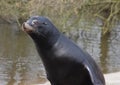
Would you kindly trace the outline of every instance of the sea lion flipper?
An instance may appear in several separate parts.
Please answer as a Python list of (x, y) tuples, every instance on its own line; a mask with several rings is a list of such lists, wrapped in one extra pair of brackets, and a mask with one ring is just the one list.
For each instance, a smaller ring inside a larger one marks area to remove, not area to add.
[[(93, 84), (93, 85), (105, 85), (103, 84), (103, 80), (104, 80), (103, 76), (101, 75), (101, 72), (98, 70), (99, 68), (94, 64), (93, 65), (90, 65), (90, 64), (89, 65), (85, 65), (85, 66), (89, 73), (90, 77)], [(93, 71), (93, 69), (90, 69), (94, 67), (94, 69), (96, 69), (96, 72), (95, 71)], [(99, 76), (95, 76), (99, 74)], [(92, 67), (92, 66), (94, 66)]]

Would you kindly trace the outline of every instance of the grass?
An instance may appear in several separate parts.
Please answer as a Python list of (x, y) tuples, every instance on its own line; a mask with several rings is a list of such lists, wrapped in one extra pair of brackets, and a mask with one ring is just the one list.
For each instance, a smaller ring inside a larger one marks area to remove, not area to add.
[(1, 0), (0, 7), (0, 17), (4, 19), (8, 22), (11, 23), (11, 21), (16, 21), (18, 24), (19, 25), (26, 19), (31, 16), (35, 15), (39, 15), (46, 16), (50, 17), (55, 23), (57, 25), (60, 27), (62, 26), (64, 28), (71, 28), (76, 22), (76, 25), (81, 25), (80, 23), (83, 21), (89, 22), (93, 22), (94, 24), (95, 19), (98, 18), (102, 20), (103, 24), (102, 26), (103, 34), (109, 33), (114, 26), (119, 21), (120, 13), (120, 0), (55, 0), (57, 1), (53, 0)]

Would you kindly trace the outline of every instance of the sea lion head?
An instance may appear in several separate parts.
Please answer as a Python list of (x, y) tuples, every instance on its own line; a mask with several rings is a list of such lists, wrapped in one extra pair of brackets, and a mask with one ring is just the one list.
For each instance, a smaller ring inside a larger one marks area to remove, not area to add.
[(56, 28), (51, 22), (48, 18), (41, 16), (34, 16), (32, 17), (25, 22), (24, 22), (22, 26), (22, 30), (29, 34), (35, 34), (33, 33), (40, 35), (40, 34), (44, 35), (48, 35), (47, 36), (52, 33), (56, 30)]
[(41, 16), (34, 16), (32, 17), (25, 22), (24, 22), (22, 26), (22, 30), (28, 34), (33, 40), (49, 42), (54, 42), (60, 34), (60, 33), (48, 18)]

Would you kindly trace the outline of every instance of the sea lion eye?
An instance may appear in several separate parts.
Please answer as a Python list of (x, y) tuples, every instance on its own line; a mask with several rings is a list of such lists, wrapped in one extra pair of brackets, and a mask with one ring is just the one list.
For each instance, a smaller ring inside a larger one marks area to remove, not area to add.
[(44, 25), (47, 25), (47, 22), (43, 22)]

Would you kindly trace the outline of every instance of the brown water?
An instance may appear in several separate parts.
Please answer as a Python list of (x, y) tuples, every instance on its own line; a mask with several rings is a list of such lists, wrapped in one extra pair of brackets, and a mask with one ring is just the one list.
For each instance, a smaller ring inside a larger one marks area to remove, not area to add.
[[(33, 83), (40, 83), (45, 81), (45, 75), (44, 68), (40, 59), (40, 58), (37, 53), (34, 45), (31, 39), (23, 32), (18, 30), (19, 29), (21, 29), (14, 24), (10, 25), (6, 24), (0, 24), (0, 85), (29, 85)], [(95, 60), (99, 65), (104, 73), (119, 71), (120, 71), (120, 25), (117, 25), (115, 29), (109, 34), (106, 36), (101, 36), (101, 29), (99, 26), (93, 25), (91, 30), (76, 29), (72, 29), (64, 33), (68, 36), (74, 40), (77, 44), (88, 52)]]

